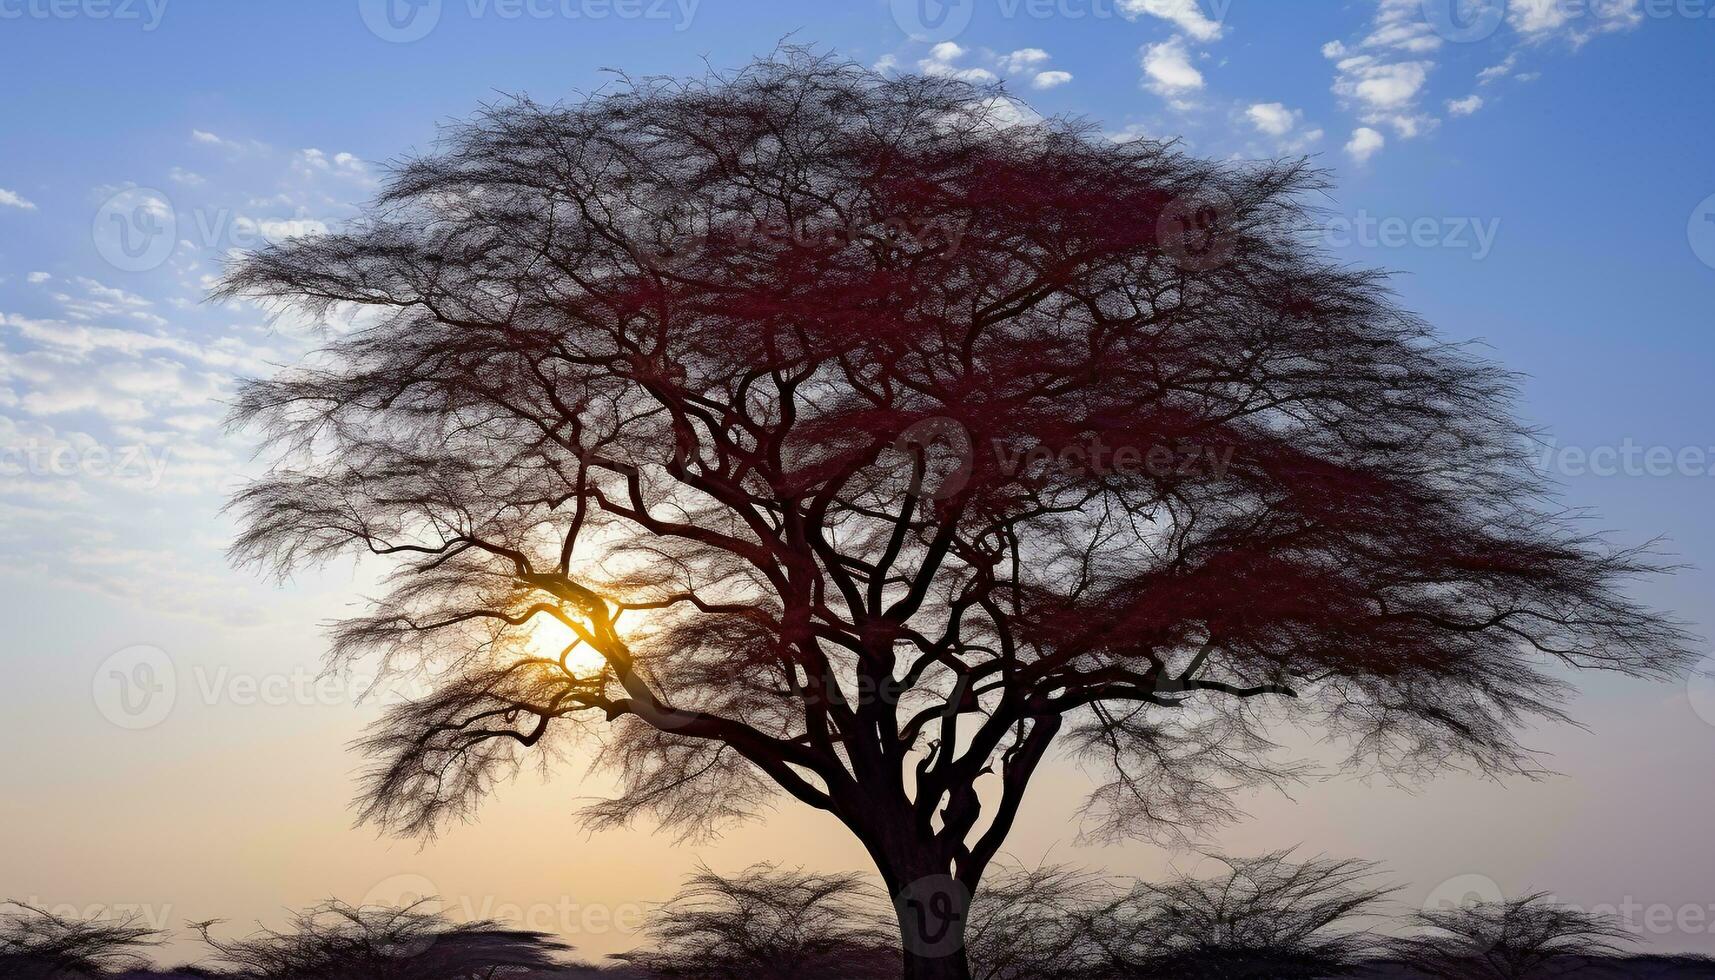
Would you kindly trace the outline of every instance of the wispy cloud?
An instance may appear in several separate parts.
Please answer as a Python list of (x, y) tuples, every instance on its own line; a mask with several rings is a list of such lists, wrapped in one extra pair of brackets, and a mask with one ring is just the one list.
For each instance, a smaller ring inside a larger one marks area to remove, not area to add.
[(36, 210), (36, 205), (15, 192), (4, 188), (0, 188), (0, 207), (11, 207), (26, 210)]
[(1211, 42), (1223, 37), (1225, 31), (1221, 22), (1206, 15), (1197, 0), (1120, 0), (1119, 8), (1123, 15), (1133, 18), (1143, 15), (1158, 18), (1172, 24), (1185, 35), (1200, 42)]

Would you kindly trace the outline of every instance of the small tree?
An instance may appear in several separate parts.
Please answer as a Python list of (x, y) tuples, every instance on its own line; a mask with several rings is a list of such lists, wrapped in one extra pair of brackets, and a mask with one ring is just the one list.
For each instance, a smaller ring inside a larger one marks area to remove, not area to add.
[(1536, 980), (1567, 975), (1600, 972), (1606, 958), (1616, 955), (1635, 938), (1615, 919), (1555, 903), (1543, 892), (1511, 900), (1474, 903), (1456, 908), (1423, 910), (1414, 916), (1413, 923), (1424, 932), (1397, 940), (1394, 944), (1395, 957), (1419, 973), (1442, 980)]
[(454, 923), (429, 908), (426, 900), (401, 908), (350, 905), (334, 901), (294, 914), (287, 930), (263, 930), (244, 939), (222, 940), (212, 934), (213, 921), (196, 925), (205, 942), (218, 954), (218, 963), (243, 980), (492, 980), (556, 968), (567, 946), (558, 939), (539, 932), (509, 929), (492, 922)]
[(1000, 862), (974, 898), (966, 940), (974, 980), (1092, 980), (1102, 976), (1108, 960), (1102, 939), (1127, 902), (1126, 890), (1113, 881), (1092, 872), (1063, 865), (1030, 866)]
[(143, 951), (163, 941), (161, 933), (142, 924), (136, 915), (113, 920), (86, 920), (59, 916), (49, 910), (21, 902), (0, 902), (0, 976), (22, 980), (80, 980), (105, 976), (118, 971), (141, 968), (148, 962)]
[(320, 316), (337, 305), (366, 315), (310, 361), (240, 391), (233, 421), (266, 432), (278, 466), (238, 496), (237, 558), (283, 571), (353, 553), (382, 557), (393, 573), (372, 611), (337, 628), (333, 656), (435, 666), (435, 693), (390, 711), (369, 738), (364, 818), (412, 834), (463, 816), (534, 748), (544, 762), (575, 746), (620, 774), (622, 794), (587, 813), (598, 826), (649, 817), (681, 833), (751, 816), (777, 791), (831, 814), (861, 840), (895, 899), (910, 978), (968, 977), (961, 936), (972, 895), (1007, 838), (1033, 777), (1059, 746), (1078, 752), (1100, 780), (1088, 810), (1094, 834), (1190, 833), (1231, 812), (1228, 791), (1292, 776), (1266, 759), (1268, 714), (1292, 712), (1351, 741), (1357, 763), (1422, 774), (1464, 763), (1494, 774), (1534, 770), (1514, 731), (1531, 717), (1559, 717), (1567, 686), (1550, 667), (1668, 677), (1692, 660), (1682, 632), (1624, 599), (1619, 583), (1652, 563), (1581, 535), (1549, 507), (1508, 404), (1512, 378), (1438, 339), (1393, 303), (1378, 275), (1336, 264), (1303, 244), (1307, 194), (1323, 184), (1302, 162), (1246, 165), (1200, 161), (1158, 142), (1111, 143), (1080, 122), (1036, 119), (1002, 93), (946, 78), (882, 77), (853, 65), (791, 51), (727, 77), (634, 82), (556, 107), (517, 100), (452, 131), (439, 152), (400, 167), (369, 220), (343, 233), (284, 241), (238, 261), (219, 292)]
[(1368, 862), (1320, 858), (1295, 863), (1289, 850), (1251, 858), (1217, 858), (1228, 870), (1208, 878), (1180, 876), (1161, 884), (1139, 884), (1103, 931), (1110, 963), (1128, 975), (1193, 980), (1314, 980), (1351, 974), (1380, 945), (1364, 926), (1380, 913), (1383, 902), (1395, 889), (1378, 883), (1376, 866)]
[(851, 980), (891, 980), (899, 975), (899, 953), (888, 923), (891, 917), (886, 896), (857, 874), (820, 874), (786, 870), (771, 864), (759, 864), (734, 877), (721, 876), (705, 868), (692, 875), (673, 900), (653, 914), (645, 931), (654, 945), (646, 951), (618, 956), (658, 976), (694, 980), (794, 980), (818, 977), (839, 977)]

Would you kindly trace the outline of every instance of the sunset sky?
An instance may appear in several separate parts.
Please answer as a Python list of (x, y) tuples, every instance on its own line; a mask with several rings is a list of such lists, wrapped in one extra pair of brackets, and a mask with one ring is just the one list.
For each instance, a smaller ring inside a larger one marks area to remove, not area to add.
[[(437, 126), (511, 93), (570, 100), (625, 73), (678, 75), (739, 66), (783, 42), (817, 45), (885, 72), (925, 71), (1001, 83), (1040, 113), (1087, 116), (1109, 138), (1180, 138), (1188, 151), (1220, 159), (1310, 154), (1335, 177), (1317, 244), (1353, 262), (1393, 269), (1403, 305), (1525, 375), (1521, 413), (1545, 432), (1540, 462), (1620, 545), (1659, 537), (1686, 570), (1639, 586), (1638, 596), (1708, 636), (1715, 627), (1715, 393), (1715, 0), (1489, 0), (1491, 7), (1432, 0), (822, 0), (317, 0), (0, 0), (0, 307), (0, 612), (11, 627), (0, 645), (0, 895), (95, 913), (131, 905), (165, 928), (215, 916), (277, 923), (282, 909), (330, 898), (381, 902), (432, 891), (458, 916), (509, 918), (562, 933), (588, 956), (626, 949), (643, 904), (666, 898), (698, 860), (725, 871), (766, 859), (824, 869), (867, 869), (863, 852), (832, 818), (793, 806), (711, 843), (683, 844), (639, 827), (588, 835), (571, 818), (580, 798), (604, 792), (573, 764), (505, 788), (474, 822), (425, 845), (350, 827), (355, 758), (344, 748), (394, 691), (365, 692), (364, 678), (319, 679), (323, 623), (359, 604), (377, 569), (351, 565), (277, 584), (227, 566), (224, 497), (253, 469), (247, 438), (220, 425), (234, 381), (296, 358), (313, 342), (305, 324), (203, 299), (227, 251), (337, 227), (379, 189), (389, 160), (432, 146)], [(1585, 725), (1532, 733), (1562, 777), (1501, 785), (1453, 775), (1416, 790), (1339, 778), (1245, 801), (1250, 818), (1215, 835), (1213, 845), (1239, 855), (1285, 847), (1385, 862), (1413, 906), (1440, 892), (1549, 892), (1584, 907), (1637, 908), (1654, 948), (1714, 951), (1715, 681), (1666, 686), (1583, 676), (1573, 714)], [(1147, 845), (1081, 845), (1075, 813), (1084, 781), (1067, 765), (1037, 780), (1009, 850), (1020, 861), (1068, 861), (1148, 877), (1201, 859)]]

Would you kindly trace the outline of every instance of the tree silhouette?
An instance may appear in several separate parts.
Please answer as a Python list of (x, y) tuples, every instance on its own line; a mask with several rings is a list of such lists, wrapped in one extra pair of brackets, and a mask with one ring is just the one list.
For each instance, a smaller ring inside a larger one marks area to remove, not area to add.
[(1553, 977), (1601, 974), (1604, 959), (1616, 955), (1635, 938), (1615, 919), (1555, 903), (1543, 892), (1511, 900), (1473, 903), (1455, 908), (1422, 910), (1412, 920), (1422, 932), (1396, 940), (1393, 955), (1419, 973), (1440, 980), (1546, 980)]
[(1295, 863), (1287, 850), (1251, 858), (1219, 858), (1227, 872), (1205, 878), (1181, 876), (1162, 884), (1140, 884), (1119, 908), (1130, 910), (1106, 928), (1109, 961), (1126, 975), (1191, 980), (1317, 980), (1354, 974), (1381, 943), (1358, 924), (1379, 915), (1382, 903), (1394, 889), (1377, 883), (1377, 866), (1368, 862), (1318, 857)]
[(562, 106), (509, 101), (450, 131), (436, 152), (400, 165), (368, 219), (343, 232), (276, 243), (234, 264), (217, 293), (315, 317), (355, 310), (357, 325), (301, 364), (241, 389), (232, 421), (267, 434), (274, 469), (237, 495), (236, 559), (283, 571), (353, 553), (383, 557), (391, 573), (371, 612), (337, 626), (332, 657), (434, 672), (435, 692), (390, 711), (370, 736), (364, 817), (419, 835), (462, 816), (534, 750), (543, 764), (578, 747), (619, 774), (624, 791), (586, 814), (599, 826), (646, 817), (682, 833), (750, 816), (779, 790), (838, 819), (863, 843), (895, 898), (911, 978), (968, 976), (959, 940), (970, 896), (1007, 837), (1033, 776), (1058, 743), (1100, 773), (1087, 813), (1093, 834), (1191, 832), (1230, 812), (1229, 789), (1292, 777), (1266, 758), (1268, 717), (1292, 713), (1349, 740), (1354, 762), (1410, 774), (1464, 763), (1494, 774), (1534, 770), (1513, 731), (1531, 717), (1561, 717), (1562, 666), (1668, 676), (1691, 661), (1683, 632), (1625, 600), (1618, 583), (1652, 562), (1582, 535), (1545, 497), (1508, 406), (1512, 377), (1442, 342), (1392, 302), (1379, 275), (1337, 265), (1302, 244), (1307, 195), (1322, 179), (1300, 163), (1214, 164), (1154, 142), (1112, 143), (1078, 121), (1038, 120), (997, 92), (945, 78), (883, 78), (856, 66), (791, 50), (727, 76), (630, 81)]
[(492, 922), (454, 923), (430, 909), (424, 900), (405, 907), (354, 906), (334, 901), (294, 914), (286, 931), (264, 930), (242, 939), (222, 940), (212, 934), (213, 921), (195, 926), (228, 974), (246, 980), (498, 980), (556, 968), (566, 947), (559, 939), (538, 932), (509, 929)]
[(674, 899), (653, 914), (646, 930), (652, 945), (645, 952), (619, 955), (619, 959), (636, 964), (654, 976), (695, 980), (795, 980), (814, 977), (840, 977), (852, 980), (890, 980), (899, 974), (899, 955), (889, 924), (892, 917), (885, 896), (858, 875), (809, 873), (761, 863), (735, 876), (722, 876), (704, 868), (691, 876)]
[(81, 980), (105, 976), (112, 972), (145, 966), (144, 950), (160, 944), (162, 937), (158, 931), (144, 926), (136, 915), (112, 920), (86, 920), (59, 916), (46, 909), (16, 901), (0, 902), (0, 976), (17, 980)]

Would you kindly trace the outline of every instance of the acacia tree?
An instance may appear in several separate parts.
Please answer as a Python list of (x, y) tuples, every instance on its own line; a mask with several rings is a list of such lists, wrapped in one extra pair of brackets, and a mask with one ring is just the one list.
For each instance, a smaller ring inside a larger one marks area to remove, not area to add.
[(162, 932), (145, 926), (138, 915), (106, 920), (77, 919), (58, 915), (47, 909), (16, 901), (0, 902), (0, 976), (22, 980), (87, 980), (146, 965), (146, 949), (162, 944)]
[(807, 977), (839, 976), (848, 980), (897, 980), (899, 969), (885, 900), (878, 901), (877, 889), (862, 876), (848, 873), (820, 874), (760, 863), (730, 877), (702, 868), (688, 878), (673, 900), (653, 912), (646, 928), (652, 947), (616, 957), (644, 968), (650, 976), (688, 980), (795, 980)]
[[(1598, 974), (1636, 938), (1618, 919), (1555, 903), (1545, 892), (1514, 899), (1419, 911), (1411, 921), (1421, 932), (1394, 940), (1394, 956), (1415, 971), (1436, 980), (1539, 980), (1577, 974)], [(1636, 976), (1627, 964), (1623, 972)]]
[[(579, 744), (620, 775), (624, 792), (587, 813), (598, 826), (646, 815), (681, 833), (748, 816), (777, 790), (834, 816), (861, 840), (896, 897), (910, 977), (965, 977), (961, 917), (1051, 749), (1078, 754), (1100, 774), (1087, 810), (1093, 833), (1193, 829), (1227, 812), (1229, 788), (1293, 775), (1265, 758), (1268, 715), (1290, 711), (1349, 739), (1356, 759), (1410, 772), (1463, 763), (1497, 774), (1533, 768), (1513, 730), (1530, 716), (1560, 716), (1564, 665), (1660, 677), (1687, 663), (1683, 634), (1621, 597), (1617, 583), (1651, 563), (1581, 535), (1546, 501), (1508, 407), (1512, 377), (1441, 341), (1392, 301), (1379, 275), (1335, 264), (1302, 241), (1317, 174), (1301, 163), (1212, 164), (1157, 142), (1110, 142), (1079, 121), (1039, 119), (1000, 93), (944, 78), (882, 77), (850, 64), (791, 50), (726, 76), (628, 81), (565, 105), (506, 102), (451, 130), (434, 152), (398, 165), (368, 219), (343, 232), (272, 245), (235, 263), (218, 293), (317, 317), (362, 312), (311, 359), (241, 390), (233, 421), (267, 433), (274, 469), (237, 496), (237, 559), (283, 570), (352, 553), (383, 557), (392, 577), (369, 613), (337, 625), (332, 657), (434, 667), (435, 692), (389, 711), (367, 742), (366, 818), (410, 834), (462, 816), (532, 750), (544, 761)], [(540, 648), (544, 622), (574, 637), (565, 652)]]
[(353, 906), (333, 901), (294, 913), (286, 931), (263, 930), (244, 938), (225, 940), (213, 936), (214, 921), (193, 924), (233, 980), (502, 980), (552, 971), (562, 965), (558, 956), (569, 948), (559, 939), (535, 931), (511, 929), (492, 921), (456, 923), (428, 907), (429, 899), (405, 907)]

